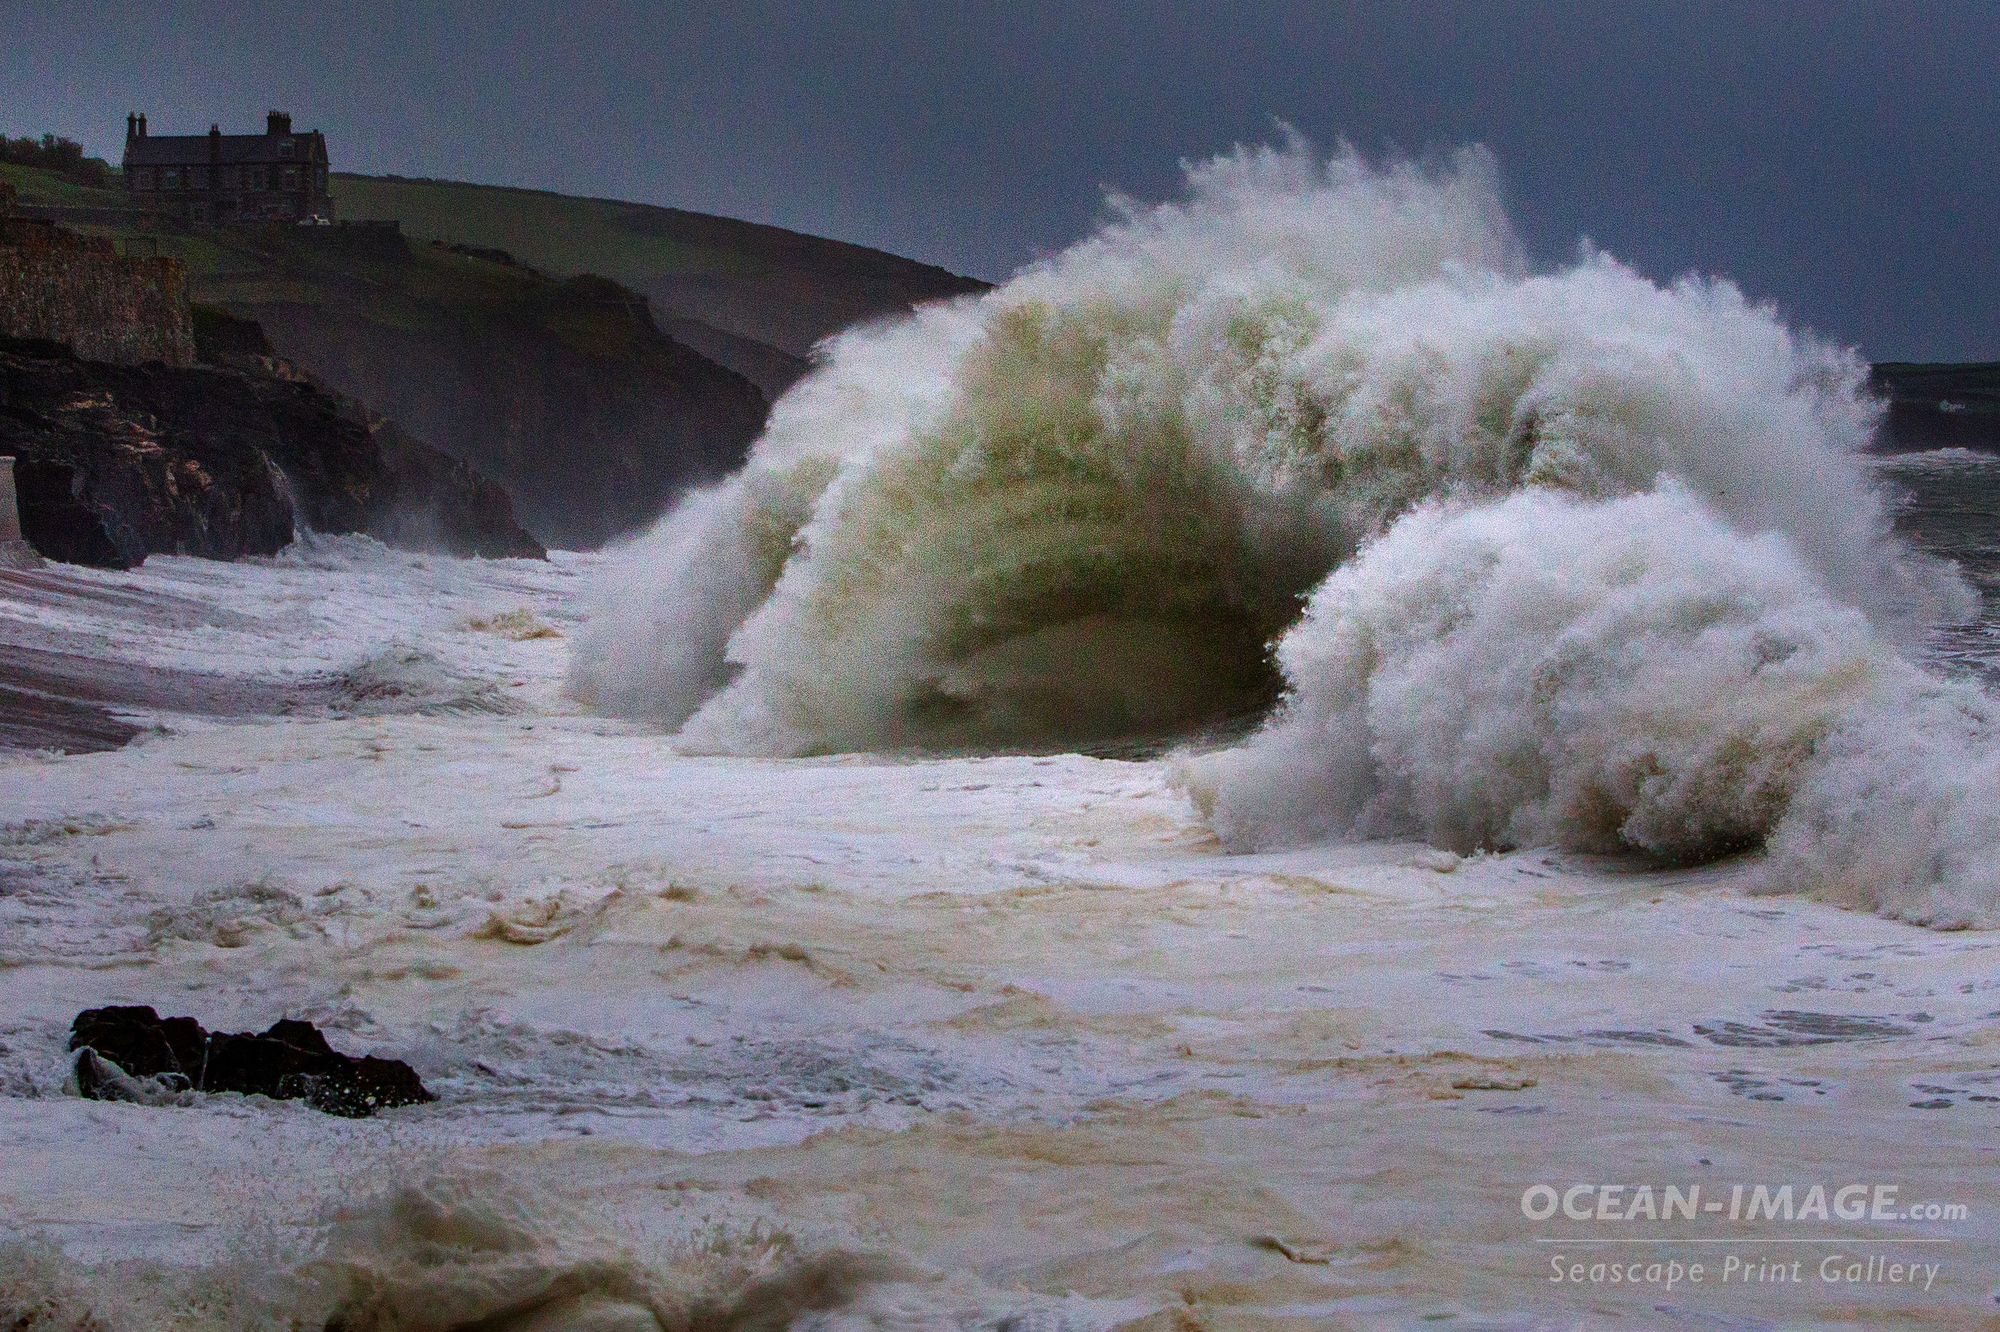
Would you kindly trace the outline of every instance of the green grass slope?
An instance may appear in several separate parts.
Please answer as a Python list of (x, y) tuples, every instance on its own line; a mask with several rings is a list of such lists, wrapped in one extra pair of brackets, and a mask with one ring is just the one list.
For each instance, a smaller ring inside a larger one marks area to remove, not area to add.
[(89, 187), (73, 181), (54, 171), (9, 163), (0, 163), (0, 178), (15, 188), (22, 204), (57, 206), (123, 208), (128, 204), (122, 190)]
[(907, 309), (913, 304), (985, 289), (984, 283), (873, 249), (732, 219), (639, 204), (444, 181), (338, 174), (332, 185), (340, 217), (394, 218), (414, 240), (438, 238), (507, 250), (523, 262), (561, 276), (592, 272), (612, 278), (648, 296), (663, 325), (677, 337), (764, 384), (790, 366), (796, 373), (817, 341), (852, 323)]

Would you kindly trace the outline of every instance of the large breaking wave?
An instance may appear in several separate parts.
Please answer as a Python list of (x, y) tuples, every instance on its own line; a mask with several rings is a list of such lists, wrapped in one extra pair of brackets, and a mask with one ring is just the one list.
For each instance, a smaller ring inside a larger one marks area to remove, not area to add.
[(1591, 250), (1557, 271), (1532, 272), (1506, 218), (1490, 158), (1474, 149), (1440, 163), (1375, 166), (1346, 151), (1324, 160), (1296, 143), (1239, 151), (1190, 169), (1184, 198), (1151, 208), (1120, 201), (1099, 233), (990, 292), (837, 338), (814, 373), (784, 398), (741, 474), (689, 499), (626, 552), (577, 648), (575, 690), (603, 708), (666, 722), (695, 750), (777, 754), (916, 746), (1051, 746), (1115, 736), (1178, 734), (1279, 708), (1242, 747), (1186, 762), (1183, 781), (1226, 839), (1243, 846), (1327, 836), (1422, 835), (1458, 848), (1550, 844), (1697, 859), (1766, 843), (1771, 881), (1937, 923), (1991, 923), (1998, 909), (1991, 705), (1976, 690), (1932, 679), (1904, 656), (1923, 628), (1968, 606), (1960, 581), (1893, 538), (1886, 499), (1858, 460), (1876, 420), (1855, 355), (1793, 331), (1726, 281), (1692, 278), (1664, 287)]

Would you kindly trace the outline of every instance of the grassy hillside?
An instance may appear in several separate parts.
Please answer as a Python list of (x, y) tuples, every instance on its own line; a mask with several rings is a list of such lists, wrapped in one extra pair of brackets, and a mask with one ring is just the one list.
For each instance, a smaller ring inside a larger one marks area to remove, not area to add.
[(698, 349), (772, 389), (774, 379), (795, 377), (814, 343), (845, 326), (926, 301), (983, 289), (983, 283), (876, 250), (736, 220), (647, 205), (452, 182), (339, 174), (332, 187), (342, 218), (397, 218), (413, 238), (439, 238), (504, 249), (526, 263), (561, 276), (593, 271), (648, 295), (663, 326)]
[[(145, 232), (161, 253), (187, 265), (191, 298), (253, 316), (258, 307), (291, 304), (406, 332), (515, 329), (527, 324), (584, 355), (612, 359), (635, 355), (660, 339), (649, 328), (632, 293), (606, 281), (583, 278), (564, 282), (529, 268), (481, 258), (429, 244), (378, 243), (333, 229), (265, 227), (218, 229), (197, 233)], [(23, 203), (112, 206), (123, 203), (118, 192), (85, 190), (43, 171), (0, 164), (0, 175), (17, 183)], [(116, 226), (73, 224), (74, 229), (126, 240), (140, 233)]]
[[(983, 289), (983, 283), (880, 251), (747, 222), (639, 204), (446, 181), (336, 174), (333, 186), (339, 216), (350, 219), (396, 219), (414, 242), (439, 240), (507, 251), (526, 265), (559, 277), (601, 273), (650, 298), (659, 327), (677, 340), (749, 379), (773, 398), (805, 371), (812, 345), (843, 327), (927, 301)], [(127, 203), (120, 189), (88, 189), (47, 170), (0, 164), (0, 178), (14, 182), (23, 203), (119, 208)]]
[(20, 202), (29, 204), (120, 208), (127, 205), (123, 190), (91, 188), (72, 181), (50, 170), (0, 162), (0, 179), (14, 186), (18, 193)]

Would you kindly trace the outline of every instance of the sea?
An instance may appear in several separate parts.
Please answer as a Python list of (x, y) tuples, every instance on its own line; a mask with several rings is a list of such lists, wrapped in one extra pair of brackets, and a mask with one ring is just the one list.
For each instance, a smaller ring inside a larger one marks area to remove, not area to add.
[[(12, 1329), (683, 1330), (1977, 1326), (2000, 1301), (2000, 923), (1993, 674), (2000, 666), (2000, 452), (1875, 456), (1861, 364), (1717, 279), (1658, 284), (1595, 252), (1550, 271), (1521, 257), (1484, 155), (1387, 166), (1291, 145), (1198, 163), (1177, 202), (1138, 208), (991, 293), (842, 336), (784, 401), (745, 467), (615, 549), (528, 561), (460, 560), (310, 532), (274, 558), (0, 570), (0, 646), (23, 736), (73, 734), (84, 753), (19, 742), (0, 756), (0, 1327)], [(80, 1009), (137, 1003), (229, 1032), (306, 1019), (342, 1051), (407, 1060), (438, 1099), (350, 1120), (292, 1101), (172, 1090), (134, 1102), (78, 1096), (68, 1032)]]

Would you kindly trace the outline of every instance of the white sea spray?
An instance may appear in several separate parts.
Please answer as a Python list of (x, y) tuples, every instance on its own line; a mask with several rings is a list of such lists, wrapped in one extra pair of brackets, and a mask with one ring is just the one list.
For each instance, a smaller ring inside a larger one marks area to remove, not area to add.
[(1537, 845), (1645, 853), (1669, 862), (1706, 861), (1771, 840), (1766, 882), (1935, 924), (1993, 923), (2000, 889), (1992, 703), (1970, 684), (1941, 681), (1905, 661), (1857, 611), (1830, 598), (1782, 536), (1742, 537), (1678, 484), (1602, 503), (1533, 490), (1484, 506), (1433, 504), (1413, 512), (1326, 581), (1277, 650), (1290, 690), (1276, 716), (1243, 746), (1182, 761), (1182, 780), (1219, 834), (1235, 846), (1414, 835), (1458, 851)]
[[(578, 644), (572, 688), (600, 706), (677, 725), (682, 748), (753, 755), (918, 747), (1063, 747), (1117, 735), (1170, 735), (1283, 707), (1243, 749), (1188, 764), (1187, 784), (1233, 843), (1417, 833), (1454, 848), (1551, 844), (1695, 860), (1770, 843), (1769, 881), (1945, 925), (1988, 920), (1995, 909), (1978, 798), (1955, 793), (1990, 769), (1984, 696), (1928, 676), (1905, 656), (1926, 628), (1971, 606), (1962, 581), (1894, 538), (1886, 492), (1862, 458), (1878, 413), (1853, 353), (1802, 334), (1719, 278), (1657, 284), (1592, 249), (1550, 272), (1526, 264), (1485, 153), (1383, 166), (1291, 142), (1191, 166), (1183, 199), (1150, 208), (1118, 200), (1100, 232), (987, 293), (844, 336), (778, 411), (742, 474), (688, 501), (630, 548)], [(1963, 810), (1937, 849), (1845, 855), (1856, 819), (1895, 817), (1852, 802), (1884, 781), (1906, 805)], [(1928, 770), (1921, 755), (1951, 755), (1957, 778)]]

